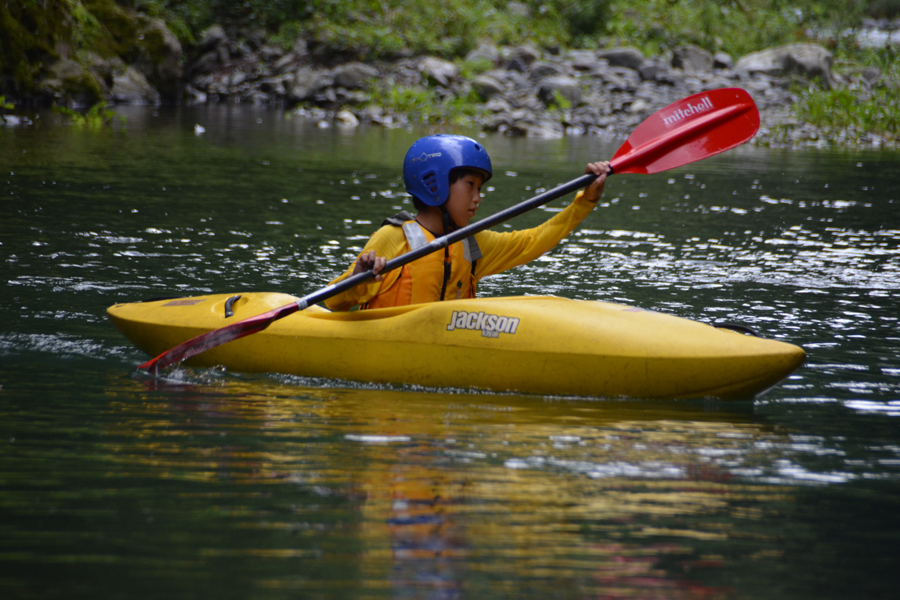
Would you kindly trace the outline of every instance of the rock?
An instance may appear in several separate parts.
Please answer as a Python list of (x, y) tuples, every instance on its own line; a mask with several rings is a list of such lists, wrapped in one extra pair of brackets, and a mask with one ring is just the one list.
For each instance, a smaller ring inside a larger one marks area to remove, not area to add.
[(711, 71), (713, 67), (714, 58), (708, 51), (695, 45), (689, 44), (674, 49), (671, 63), (674, 68), (680, 69), (686, 72), (701, 73)]
[(258, 52), (259, 58), (268, 63), (276, 60), (283, 56), (284, 52), (278, 47), (268, 45), (264, 45), (259, 48)]
[(280, 74), (290, 69), (295, 64), (298, 59), (297, 55), (293, 53), (287, 53), (276, 61), (273, 66), (274, 73)]
[(641, 66), (638, 71), (640, 78), (645, 81), (657, 81), (660, 75), (661, 74), (666, 72), (667, 70), (665, 66), (655, 61), (647, 60)]
[(347, 110), (340, 110), (335, 116), (335, 121), (339, 126), (344, 127), (355, 127), (359, 126), (359, 120), (351, 111)]
[(231, 74), (228, 85), (232, 87), (237, 87), (244, 83), (248, 78), (247, 74), (241, 70), (237, 70)]
[(139, 55), (133, 66), (141, 71), (159, 92), (163, 100), (176, 102), (181, 95), (182, 77), (183, 73), (181, 65), (183, 53), (181, 45), (177, 38), (160, 19), (145, 19), (145, 23), (138, 36)]
[(306, 56), (309, 53), (307, 40), (301, 37), (297, 37), (292, 46), (292, 53), (300, 57)]
[(73, 60), (63, 58), (54, 63), (49, 67), (47, 75), (37, 85), (37, 92), (48, 100), (65, 104), (73, 103), (79, 105), (92, 105), (104, 99), (105, 95), (102, 85), (98, 79), (77, 62)]
[(220, 25), (216, 24), (205, 30), (201, 35), (201, 41), (199, 47), (200, 52), (205, 52), (213, 49), (220, 44), (227, 42), (227, 36), (224, 28)]
[(553, 63), (542, 61), (536, 61), (531, 66), (529, 70), (529, 76), (534, 80), (540, 80), (549, 77), (563, 74), (563, 69), (559, 66)]
[[(510, 53), (510, 62), (517, 61), (526, 68), (529, 66), (541, 57), (540, 51), (531, 45), (522, 45), (513, 49)], [(520, 69), (524, 71), (526, 69)]]
[(472, 79), (472, 87), (481, 98), (485, 101), (502, 94), (504, 90), (503, 84), (493, 77), (489, 75), (479, 75)]
[(831, 53), (821, 46), (814, 44), (796, 44), (761, 51), (746, 55), (740, 59), (734, 67), (736, 71), (752, 75), (759, 73), (772, 76), (781, 76), (794, 74), (806, 79), (818, 78), (828, 90), (833, 86), (833, 78), (831, 68), (833, 59)]
[(573, 50), (568, 53), (568, 58), (571, 63), (573, 68), (578, 71), (592, 71), (597, 65), (598, 60), (596, 52), (585, 50)]
[(465, 60), (468, 62), (473, 62), (486, 61), (491, 63), (491, 65), (496, 65), (500, 55), (498, 50), (496, 47), (489, 45), (482, 45), (467, 54)]
[(220, 62), (219, 55), (216, 50), (212, 50), (199, 56), (191, 66), (191, 71), (199, 74), (203, 74), (212, 72)]
[(435, 57), (425, 57), (420, 62), (419, 69), (424, 78), (444, 87), (447, 87), (459, 77), (459, 70), (454, 63)]
[(142, 72), (133, 67), (129, 66), (123, 73), (114, 77), (110, 97), (115, 103), (130, 104), (160, 104), (160, 94), (148, 81)]
[(511, 1), (506, 3), (506, 10), (509, 14), (526, 19), (531, 19), (531, 10), (529, 6), (521, 2)]
[(860, 75), (867, 83), (872, 84), (878, 81), (881, 76), (881, 73), (879, 69), (875, 67), (867, 67), (860, 70)]
[(486, 103), (485, 108), (494, 113), (507, 113), (512, 111), (512, 106), (505, 100), (499, 97), (495, 97), (490, 100)]
[(558, 138), (564, 136), (565, 131), (561, 123), (547, 119), (541, 119), (536, 121), (526, 120), (515, 120), (506, 130), (506, 134), (529, 137), (546, 138)]
[(641, 99), (637, 99), (628, 106), (628, 112), (633, 114), (637, 114), (646, 112), (649, 108), (649, 104), (645, 100)]
[(289, 101), (296, 103), (314, 99), (319, 92), (327, 87), (331, 83), (323, 73), (316, 71), (309, 67), (301, 67), (294, 73), (293, 82), (290, 88), (287, 96)]
[(332, 75), (335, 85), (348, 89), (362, 89), (366, 87), (369, 81), (378, 76), (378, 71), (373, 67), (361, 63), (355, 62), (342, 65), (337, 67), (332, 71)]
[(109, 58), (104, 58), (93, 52), (87, 52), (82, 55), (82, 58), (88, 71), (104, 84), (107, 89), (111, 86), (114, 75), (123, 72), (126, 66), (123, 60), (117, 56)]
[(617, 48), (615, 49), (605, 50), (597, 52), (597, 57), (603, 59), (607, 60), (610, 66), (619, 66), (626, 67), (637, 72), (646, 59), (641, 52), (634, 48)]
[(545, 105), (550, 105), (558, 102), (558, 95), (562, 96), (571, 106), (576, 106), (581, 102), (582, 94), (579, 82), (574, 78), (566, 76), (554, 76), (541, 81), (539, 87), (538, 96)]
[(733, 58), (728, 54), (724, 52), (718, 52), (713, 57), (714, 61), (713, 66), (717, 69), (732, 69), (734, 65)]

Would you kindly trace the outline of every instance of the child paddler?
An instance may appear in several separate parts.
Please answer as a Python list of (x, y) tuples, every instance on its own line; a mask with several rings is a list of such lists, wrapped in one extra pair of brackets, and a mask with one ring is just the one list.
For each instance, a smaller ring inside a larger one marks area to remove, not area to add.
[[(474, 297), (478, 280), (531, 261), (554, 247), (589, 214), (602, 194), (609, 169), (609, 162), (588, 163), (585, 172), (598, 175), (596, 180), (577, 194), (571, 204), (538, 227), (519, 231), (499, 232), (485, 230), (439, 251), (430, 254), (325, 301), (326, 306), (332, 310), (369, 309)], [(388, 260), (426, 244), (447, 232), (468, 225), (480, 205), (482, 185), (492, 177), (491, 161), (485, 149), (475, 140), (461, 136), (441, 134), (425, 137), (415, 142), (406, 155), (403, 168), (404, 183), (417, 211), (415, 216), (404, 211), (388, 219), (371, 237), (362, 252), (346, 272), (331, 283), (372, 268), (377, 275)]]

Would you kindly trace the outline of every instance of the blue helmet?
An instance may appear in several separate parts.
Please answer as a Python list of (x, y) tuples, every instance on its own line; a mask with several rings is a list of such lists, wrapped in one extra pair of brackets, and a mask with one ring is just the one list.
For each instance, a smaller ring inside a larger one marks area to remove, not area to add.
[(485, 182), (492, 177), (492, 167), (490, 159), (485, 149), (473, 139), (459, 135), (439, 134), (418, 139), (410, 148), (405, 157), (403, 168), (404, 183), (408, 192), (429, 206), (440, 206), (449, 199), (449, 176), (452, 169), (463, 167), (474, 169), (483, 172)]

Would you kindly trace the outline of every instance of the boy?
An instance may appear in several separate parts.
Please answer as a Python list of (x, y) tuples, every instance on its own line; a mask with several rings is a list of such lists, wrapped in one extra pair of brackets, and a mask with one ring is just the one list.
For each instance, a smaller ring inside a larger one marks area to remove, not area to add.
[(608, 161), (588, 164), (584, 172), (598, 175), (596, 180), (577, 194), (573, 203), (541, 225), (528, 230), (504, 232), (483, 231), (439, 251), (432, 253), (384, 275), (379, 274), (387, 260), (419, 247), (446, 233), (469, 224), (481, 201), (480, 187), (493, 176), (490, 159), (484, 148), (474, 140), (461, 136), (441, 134), (423, 138), (413, 143), (406, 156), (403, 169), (404, 182), (418, 212), (414, 217), (405, 211), (385, 221), (382, 227), (373, 234), (360, 255), (345, 273), (331, 283), (372, 268), (377, 277), (324, 302), (331, 310), (348, 310), (358, 305), (363, 310), (454, 299), (475, 297), (476, 282), (486, 276), (498, 273), (533, 260), (552, 248), (575, 228), (593, 208), (602, 194), (609, 167)]

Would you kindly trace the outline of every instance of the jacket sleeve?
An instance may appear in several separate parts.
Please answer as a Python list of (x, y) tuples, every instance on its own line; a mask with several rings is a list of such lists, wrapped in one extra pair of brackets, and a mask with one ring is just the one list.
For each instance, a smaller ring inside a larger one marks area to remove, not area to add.
[[(328, 308), (335, 311), (345, 311), (367, 302), (376, 296), (382, 287), (390, 287), (400, 274), (400, 269), (384, 274), (384, 280), (379, 282), (373, 278), (349, 290), (325, 300), (324, 304)], [(361, 254), (374, 250), (377, 256), (384, 257), (389, 260), (407, 251), (408, 245), (401, 228), (392, 226), (384, 226), (378, 230), (370, 237)], [(342, 275), (329, 283), (335, 284), (351, 276), (356, 264), (356, 259)]]
[(583, 193), (579, 192), (570, 205), (539, 226), (529, 229), (519, 231), (499, 232), (488, 230), (481, 232), (475, 236), (483, 256), (477, 263), (475, 277), (480, 279), (486, 276), (499, 273), (534, 260), (555, 246), (578, 226), (581, 221), (593, 210), (595, 204), (583, 198)]

